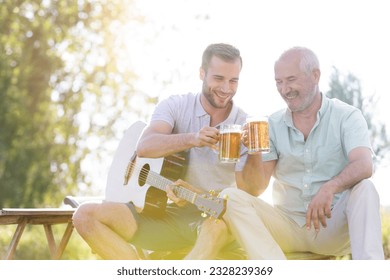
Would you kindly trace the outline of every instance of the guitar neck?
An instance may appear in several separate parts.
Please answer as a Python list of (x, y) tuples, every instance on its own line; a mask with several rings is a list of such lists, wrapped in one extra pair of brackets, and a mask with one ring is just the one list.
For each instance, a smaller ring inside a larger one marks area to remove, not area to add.
[[(166, 192), (167, 191), (167, 187), (173, 183), (174, 182), (170, 180), (153, 171), (149, 171), (147, 175), (146, 182), (152, 186), (157, 188)], [(197, 195), (196, 193), (185, 188), (179, 186), (175, 186), (174, 185), (173, 190), (176, 196), (189, 202), (194, 203), (195, 199), (196, 199)]]

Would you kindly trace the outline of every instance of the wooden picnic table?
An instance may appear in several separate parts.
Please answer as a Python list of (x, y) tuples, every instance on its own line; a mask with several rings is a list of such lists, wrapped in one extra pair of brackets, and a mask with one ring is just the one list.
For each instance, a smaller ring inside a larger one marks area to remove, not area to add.
[[(72, 216), (75, 210), (76, 209), (46, 208), (4, 208), (0, 210), (0, 225), (10, 225), (15, 224), (17, 227), (8, 248), (7, 254), (5, 259), (9, 260), (12, 259), (25, 229), (26, 225), (43, 225), (51, 256), (52, 259), (60, 259), (68, 243), (73, 231)], [(55, 225), (57, 224), (67, 224), (66, 228), (58, 245), (56, 243), (51, 225)]]

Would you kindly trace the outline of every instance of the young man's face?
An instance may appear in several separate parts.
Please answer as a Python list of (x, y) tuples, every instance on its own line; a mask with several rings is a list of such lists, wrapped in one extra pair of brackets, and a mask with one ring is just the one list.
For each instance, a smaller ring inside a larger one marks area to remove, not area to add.
[(209, 64), (209, 67), (206, 72), (204, 69), (200, 68), (200, 77), (203, 82), (202, 93), (206, 98), (209, 104), (215, 108), (222, 109), (227, 107), (235, 94), (237, 90), (239, 80), (239, 76), (241, 69), (241, 64), (240, 59), (237, 58), (234, 62), (227, 62), (218, 57), (213, 56)]

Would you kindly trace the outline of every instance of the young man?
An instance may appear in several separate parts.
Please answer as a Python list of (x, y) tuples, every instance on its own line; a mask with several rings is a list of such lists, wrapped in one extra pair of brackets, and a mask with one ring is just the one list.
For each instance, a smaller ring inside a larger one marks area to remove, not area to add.
[[(212, 44), (204, 50), (200, 72), (200, 78), (203, 82), (201, 93), (172, 96), (160, 102), (154, 112), (138, 143), (137, 152), (138, 157), (156, 158), (163, 157), (183, 151), (187, 151), (188, 161), (187, 171), (182, 181), (176, 183), (188, 188), (192, 188), (189, 184), (196, 187), (198, 192), (206, 192), (212, 189), (218, 191), (228, 187), (238, 187), (245, 191), (255, 195), (250, 173), (242, 172), (244, 161), (239, 164), (219, 163), (217, 154), (214, 150), (219, 139), (219, 125), (226, 123), (244, 124), (247, 115), (232, 102), (237, 90), (242, 63), (239, 50), (229, 44)], [(183, 200), (175, 196), (174, 192), (168, 189), (167, 196), (176, 204), (170, 205), (162, 218), (154, 218), (141, 213), (130, 203), (126, 204), (109, 202), (83, 204), (76, 211), (73, 218), (74, 225), (78, 232), (96, 253), (105, 259), (137, 259), (138, 257), (132, 245), (145, 249), (156, 251), (174, 250), (191, 247), (193, 248), (186, 259), (213, 259), (228, 239), (225, 222), (202, 218), (197, 208), (189, 203), (183, 206)]]
[[(249, 259), (285, 259), (285, 253), (291, 252), (308, 251), (320, 254), (339, 256), (352, 253), (352, 259), (384, 259), (382, 242), (379, 198), (374, 185), (368, 179), (373, 173), (372, 153), (366, 121), (359, 110), (336, 99), (329, 99), (319, 91), (320, 69), (318, 59), (312, 51), (306, 48), (298, 47), (286, 50), (274, 64), (276, 87), (288, 108), (275, 113), (269, 117), (271, 148), (270, 153), (257, 156), (257, 160), (252, 160), (252, 168), (256, 167), (259, 193), (267, 188), (271, 175), (275, 178), (273, 188), (273, 207), (258, 198), (236, 189), (227, 189), (222, 192), (229, 195), (227, 211), (224, 217), (233, 234), (248, 254)], [(247, 130), (244, 128), (243, 141), (247, 146)]]

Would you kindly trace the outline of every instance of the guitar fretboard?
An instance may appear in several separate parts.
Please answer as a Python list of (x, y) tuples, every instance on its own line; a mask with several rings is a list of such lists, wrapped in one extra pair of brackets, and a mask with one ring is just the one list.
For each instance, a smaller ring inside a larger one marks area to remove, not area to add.
[[(132, 170), (140, 174), (139, 178), (150, 185), (155, 187), (166, 192), (169, 185), (172, 185), (172, 181), (166, 178), (155, 172), (139, 166), (132, 162)], [(196, 199), (197, 195), (196, 193), (183, 187), (177, 186), (173, 186), (173, 190), (176, 196), (189, 202), (194, 204)]]

